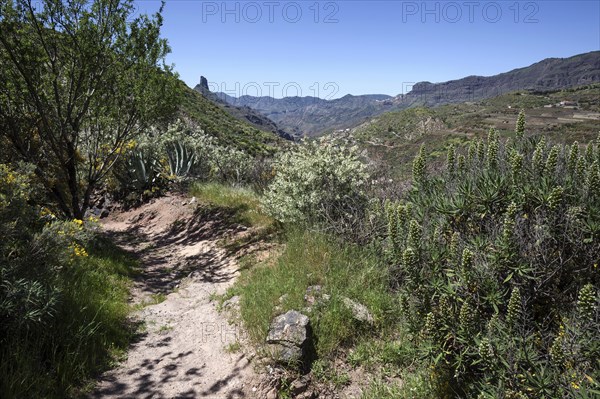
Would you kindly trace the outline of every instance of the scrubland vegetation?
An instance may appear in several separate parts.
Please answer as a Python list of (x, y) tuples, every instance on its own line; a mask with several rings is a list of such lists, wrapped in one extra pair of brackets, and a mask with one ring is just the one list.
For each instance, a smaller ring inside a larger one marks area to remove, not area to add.
[[(262, 343), (273, 316), (290, 309), (304, 311), (307, 287), (319, 285), (330, 298), (306, 310), (312, 324), (316, 356), (310, 369), (316, 378), (342, 386), (349, 381), (335, 370), (336, 362), (364, 369), (371, 379), (364, 398), (591, 398), (600, 396), (600, 140), (580, 144), (528, 134), (524, 114), (518, 117), (516, 130), (502, 136), (492, 127), (486, 140), (465, 138), (437, 142), (437, 156), (443, 148), (447, 162), (433, 166), (426, 147), (400, 155), (414, 159), (403, 166), (413, 177), (401, 182), (375, 176), (359, 150), (335, 138), (306, 142), (276, 150), (263, 134), (246, 127), (239, 132), (237, 122), (219, 125), (212, 113), (193, 119), (202, 110), (189, 106), (180, 121), (178, 81), (163, 59), (169, 48), (160, 35), (161, 15), (131, 19), (131, 1), (114, 10), (110, 2), (96, 0), (89, 9), (74, 1), (63, 7), (49, 0), (37, 11), (24, 1), (1, 3), (0, 80), (7, 83), (0, 93), (0, 397), (61, 397), (77, 395), (90, 378), (124, 352), (136, 328), (127, 323), (129, 281), (137, 263), (103, 237), (89, 209), (99, 188), (129, 207), (183, 184), (202, 206), (229, 210), (230, 221), (252, 229), (256, 236), (277, 245), (267, 258), (244, 257), (242, 275), (226, 296), (240, 295), (241, 318), (254, 344)], [(343, 302), (346, 297), (365, 305), (373, 316), (372, 324), (356, 320)], [(388, 134), (404, 128), (392, 114)], [(407, 118), (434, 112), (417, 109), (403, 115)], [(230, 146), (225, 138), (240, 133)]]
[[(599, 140), (586, 144), (550, 145), (543, 136), (526, 136), (524, 114), (519, 115), (515, 136), (505, 141), (491, 128), (487, 140), (475, 139), (462, 146), (448, 145), (446, 167), (432, 171), (423, 148), (414, 157), (410, 188), (393, 200), (374, 194), (383, 192), (367, 182), (367, 171), (356, 153), (335, 142), (309, 143), (279, 157), (274, 163), (275, 177), (262, 198), (264, 211), (284, 223), (283, 252), (246, 270), (228, 296), (241, 295), (241, 316), (254, 342), (263, 342), (271, 317), (290, 309), (304, 309), (306, 288), (319, 284), (332, 299), (309, 310), (319, 359), (313, 363), (313, 374), (340, 383), (334, 364), (341, 358), (372, 373), (373, 380), (364, 397), (449, 398), (591, 398), (600, 394), (598, 340), (600, 302), (598, 264), (600, 259)], [(373, 325), (357, 321), (340, 301), (345, 296), (365, 304), (375, 318)]]

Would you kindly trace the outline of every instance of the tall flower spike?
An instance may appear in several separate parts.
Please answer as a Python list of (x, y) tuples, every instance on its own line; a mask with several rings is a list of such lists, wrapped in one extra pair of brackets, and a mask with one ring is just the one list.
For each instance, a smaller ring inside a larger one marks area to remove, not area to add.
[(459, 172), (462, 173), (466, 170), (466, 163), (465, 156), (461, 154), (459, 154), (457, 159), (458, 159), (457, 163), (457, 167)]
[(497, 165), (497, 160), (499, 145), (497, 131), (493, 128), (491, 128), (488, 135), (487, 163), (488, 167), (493, 167)]
[(450, 176), (454, 175), (455, 169), (455, 167), (456, 153), (454, 144), (450, 144), (447, 151), (447, 169)]
[(515, 218), (517, 210), (517, 205), (513, 202), (508, 206), (504, 219), (503, 228), (503, 240), (508, 241), (512, 240), (515, 223)]
[(522, 317), (522, 299), (521, 294), (519, 288), (515, 287), (512, 291), (508, 304), (506, 320), (509, 327), (513, 331), (517, 329), (519, 325), (520, 321)]
[(475, 158), (477, 150), (477, 146), (475, 141), (473, 140), (472, 139), (469, 145), (467, 156), (467, 160), (471, 166)]
[(452, 261), (454, 261), (458, 255), (458, 248), (459, 244), (460, 234), (459, 232), (454, 232), (451, 237), (449, 248), (449, 255)]
[(468, 300), (466, 300), (461, 307), (459, 314), (459, 325), (462, 331), (466, 333), (469, 333), (473, 331), (476, 323), (476, 309), (473, 308)]
[(571, 174), (572, 174), (576, 171), (578, 159), (579, 159), (579, 143), (576, 141), (571, 145), (570, 150), (568, 164), (568, 169)]
[(524, 158), (521, 154), (516, 151), (514, 151), (511, 156), (510, 160), (511, 164), (511, 170), (512, 176), (514, 180), (517, 180), (521, 174), (523, 167), (523, 162)]
[(409, 227), (407, 239), (407, 247), (411, 248), (416, 249), (420, 247), (421, 237), (422, 236), (421, 227), (416, 220), (410, 220)]
[(579, 314), (580, 320), (583, 323), (590, 323), (594, 321), (596, 311), (597, 301), (596, 293), (594, 288), (592, 284), (586, 284), (579, 292), (577, 304), (577, 310)]
[(536, 173), (543, 173), (544, 169), (544, 161), (543, 159), (546, 146), (545, 140), (542, 136), (542, 139), (538, 143), (532, 157), (532, 167)]
[(524, 137), (525, 127), (525, 114), (523, 110), (521, 110), (518, 116), (515, 130), (517, 139), (521, 139)]
[(564, 188), (561, 186), (556, 186), (552, 191), (548, 199), (548, 205), (549, 209), (554, 210), (555, 210), (562, 201), (563, 196), (564, 192)]
[(592, 163), (594, 160), (594, 150), (592, 142), (589, 142), (586, 148), (585, 154), (586, 160), (588, 163)]
[(473, 252), (471, 252), (467, 247), (463, 250), (461, 262), (461, 267), (464, 271), (468, 271), (472, 268), (473, 262)]
[(483, 140), (479, 139), (477, 142), (477, 154), (478, 160), (480, 163), (484, 161), (485, 155), (485, 146)]
[(556, 146), (553, 146), (547, 158), (544, 170), (545, 173), (547, 178), (552, 178), (555, 176), (558, 159), (559, 151), (559, 146), (555, 145)]
[(415, 158), (413, 162), (413, 179), (415, 183), (420, 185), (424, 183), (425, 179), (426, 160), (424, 148), (424, 144), (420, 148), (419, 152)]

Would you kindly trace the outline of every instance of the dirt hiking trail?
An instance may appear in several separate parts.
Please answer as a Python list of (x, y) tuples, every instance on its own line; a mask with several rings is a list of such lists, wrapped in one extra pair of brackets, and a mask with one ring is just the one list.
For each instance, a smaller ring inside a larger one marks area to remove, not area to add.
[(131, 302), (141, 308), (133, 315), (134, 321), (145, 323), (146, 329), (130, 348), (126, 359), (115, 369), (103, 374), (90, 398), (257, 398), (253, 384), (258, 379), (247, 358), (239, 352), (231, 353), (226, 348), (238, 341), (238, 330), (228, 322), (227, 316), (218, 312), (211, 295), (224, 293), (238, 275), (238, 265), (233, 257), (228, 257), (224, 250), (218, 247), (216, 241), (225, 234), (233, 233), (231, 227), (203, 214), (192, 199), (175, 195), (168, 195), (136, 209), (112, 215), (103, 222), (103, 227), (118, 245), (137, 256), (140, 263), (140, 274), (134, 278)]

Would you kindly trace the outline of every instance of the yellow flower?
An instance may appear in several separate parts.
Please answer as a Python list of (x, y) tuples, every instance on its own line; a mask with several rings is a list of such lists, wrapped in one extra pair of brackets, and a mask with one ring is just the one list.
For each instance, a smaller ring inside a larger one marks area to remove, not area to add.
[(86, 257), (89, 255), (88, 254), (84, 247), (76, 243), (73, 243), (71, 247), (73, 251), (72, 257)]
[(84, 227), (83, 226), (83, 221), (79, 219), (73, 219), (73, 224), (74, 222), (76, 226), (77, 225), (80, 228)]
[(572, 383), (571, 381), (571, 385), (574, 389), (578, 390), (580, 387), (579, 383), (578, 385), (574, 380)]

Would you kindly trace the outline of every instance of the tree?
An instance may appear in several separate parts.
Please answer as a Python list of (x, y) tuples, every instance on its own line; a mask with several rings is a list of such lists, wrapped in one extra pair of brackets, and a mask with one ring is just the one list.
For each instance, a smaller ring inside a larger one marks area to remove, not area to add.
[(35, 165), (35, 174), (46, 190), (50, 198), (67, 217), (82, 218), (89, 206), (92, 193), (135, 137), (150, 126), (167, 122), (177, 109), (177, 80), (170, 67), (165, 64), (165, 57), (170, 50), (166, 41), (160, 37), (163, 4), (155, 15), (133, 17), (133, 0), (38, 0), (0, 0), (0, 82), (0, 137), (10, 143), (13, 157)]

